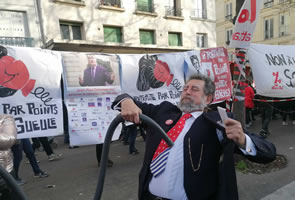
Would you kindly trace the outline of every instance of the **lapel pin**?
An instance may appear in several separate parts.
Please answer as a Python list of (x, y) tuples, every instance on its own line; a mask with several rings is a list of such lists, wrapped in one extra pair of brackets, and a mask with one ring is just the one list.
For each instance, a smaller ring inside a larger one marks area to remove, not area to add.
[(171, 125), (173, 122), (173, 120), (169, 119), (167, 120), (166, 120), (165, 124), (167, 125)]

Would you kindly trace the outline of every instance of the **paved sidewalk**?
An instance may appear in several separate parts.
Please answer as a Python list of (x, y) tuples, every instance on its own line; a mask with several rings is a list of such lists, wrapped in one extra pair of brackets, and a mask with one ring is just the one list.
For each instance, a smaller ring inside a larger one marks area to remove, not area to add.
[[(284, 155), (287, 159), (287, 167), (278, 171), (273, 172), (260, 175), (254, 174), (243, 174), (239, 172), (237, 174), (238, 184), (239, 190), (240, 200), (282, 200), (295, 200), (295, 193), (294, 195), (295, 188), (295, 175), (294, 171), (295, 167), (295, 125), (289, 122), (289, 126), (282, 126), (282, 118), (278, 115), (279, 119), (271, 121), (270, 128), (270, 136), (266, 139), (274, 143), (277, 149), (277, 154)], [(257, 119), (249, 130), (251, 132), (258, 133), (261, 127), (261, 120), (259, 116), (255, 117)]]
[[(59, 146), (54, 151), (63, 153), (62, 159), (58, 161), (49, 162), (45, 152), (37, 152), (37, 159), (40, 160), (40, 167), (51, 175), (47, 178), (33, 178), (33, 173), (29, 164), (25, 164), (25, 157), (21, 165), (20, 175), (27, 183), (22, 187), (30, 200), (88, 200), (93, 199), (96, 187), (98, 175), (98, 169), (95, 154), (95, 146), (85, 146), (75, 149), (68, 149), (67, 145), (63, 145), (63, 136), (55, 138)], [(295, 167), (295, 125), (281, 126), (281, 119), (271, 121), (270, 129), (271, 133), (268, 139), (276, 145), (277, 149), (277, 153), (286, 156), (288, 162), (287, 167), (278, 171), (260, 175), (254, 174), (244, 174), (237, 172), (238, 185), (240, 200), (295, 200), (295, 175), (294, 171)], [(128, 154), (128, 146), (123, 145), (122, 142), (114, 142), (111, 144), (110, 157), (115, 163), (113, 167), (107, 169), (103, 193), (102, 200), (137, 200), (138, 174), (143, 160), (144, 144), (145, 144), (141, 137), (137, 137), (136, 147), (141, 153), (135, 156)], [(259, 116), (249, 131), (258, 133), (261, 121)]]

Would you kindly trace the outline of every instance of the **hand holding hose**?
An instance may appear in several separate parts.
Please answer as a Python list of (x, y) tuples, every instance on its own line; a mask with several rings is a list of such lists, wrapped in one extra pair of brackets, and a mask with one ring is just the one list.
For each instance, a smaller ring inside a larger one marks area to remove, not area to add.
[(140, 114), (142, 114), (142, 110), (136, 105), (132, 99), (128, 98), (121, 102), (121, 116), (122, 116), (124, 120), (136, 123), (136, 124), (140, 123), (139, 113)]

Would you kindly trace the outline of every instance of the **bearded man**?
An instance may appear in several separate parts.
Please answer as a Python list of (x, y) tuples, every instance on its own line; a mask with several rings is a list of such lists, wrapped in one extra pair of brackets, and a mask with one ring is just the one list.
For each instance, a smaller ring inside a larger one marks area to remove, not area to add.
[[(234, 200), (238, 200), (238, 195), (235, 172), (233, 154), (235, 152), (242, 154), (252, 161), (260, 163), (267, 163), (273, 161), (276, 155), (276, 149), (274, 145), (259, 136), (245, 132), (240, 122), (230, 118), (221, 123), (219, 114), (215, 111), (209, 112), (205, 108), (213, 101), (215, 90), (214, 82), (209, 78), (199, 74), (190, 77), (185, 84), (182, 92), (180, 101), (178, 106), (166, 101), (158, 105), (143, 103), (135, 100), (127, 94), (123, 94), (117, 97), (113, 103), (112, 108), (121, 111), (121, 114), (124, 119), (135, 123), (140, 123), (139, 114), (143, 113), (157, 122), (167, 133), (174, 143), (173, 147), (169, 147), (162, 139), (157, 130), (152, 127), (148, 128), (146, 138), (146, 149), (142, 168), (139, 177), (139, 200), (171, 199), (176, 200), (211, 200), (215, 199)], [(231, 117), (231, 113), (227, 114)]]

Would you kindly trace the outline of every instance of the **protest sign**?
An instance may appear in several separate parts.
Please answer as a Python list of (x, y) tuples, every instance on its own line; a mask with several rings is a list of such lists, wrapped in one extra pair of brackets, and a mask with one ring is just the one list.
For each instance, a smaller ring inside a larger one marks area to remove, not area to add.
[[(65, 99), (68, 115), (68, 123), (71, 145), (86, 145), (103, 143), (109, 125), (119, 112), (111, 109), (111, 104), (115, 97), (120, 94), (120, 83), (118, 62), (115, 55), (105, 55), (93, 53), (62, 52), (63, 63), (64, 71)], [(121, 131), (121, 126), (118, 126), (113, 136), (113, 140), (118, 139)]]
[(261, 95), (272, 97), (294, 97), (295, 95), (295, 46), (287, 45), (269, 45), (255, 44), (251, 44), (248, 51), (248, 55), (254, 78), (257, 93)]
[(135, 99), (143, 102), (147, 102), (151, 103), (158, 104), (165, 100), (170, 102), (175, 103), (179, 101), (181, 91), (184, 84), (184, 75), (183, 71), (184, 57), (184, 53), (170, 53), (168, 54), (155, 54), (123, 55), (119, 55), (120, 59), (120, 63), (122, 67), (122, 92), (127, 93), (134, 97)]
[(60, 54), (52, 51), (39, 49), (20, 47), (8, 47), (0, 46), (1, 50), (0, 67), (0, 113), (9, 114), (15, 117), (18, 136), (17, 134), (17, 139), (61, 135), (63, 132), (63, 120), (60, 82), (62, 69)]
[(189, 77), (191, 75), (196, 73), (200, 73), (206, 75), (211, 78), (214, 82), (216, 87), (215, 95), (213, 103), (223, 101), (231, 98), (232, 89), (231, 76), (230, 72), (227, 52), (225, 48), (212, 48), (208, 49), (204, 49), (199, 51), (189, 51), (185, 53), (185, 61), (187, 68), (185, 71), (185, 77)]
[(256, 28), (256, 24), (259, 18), (259, 16), (260, 10), (263, 4), (263, 0), (245, 0), (245, 1), (240, 11), (236, 21), (235, 22), (234, 30), (231, 39), (229, 47), (232, 48), (248, 48), (253, 37), (255, 28)]

